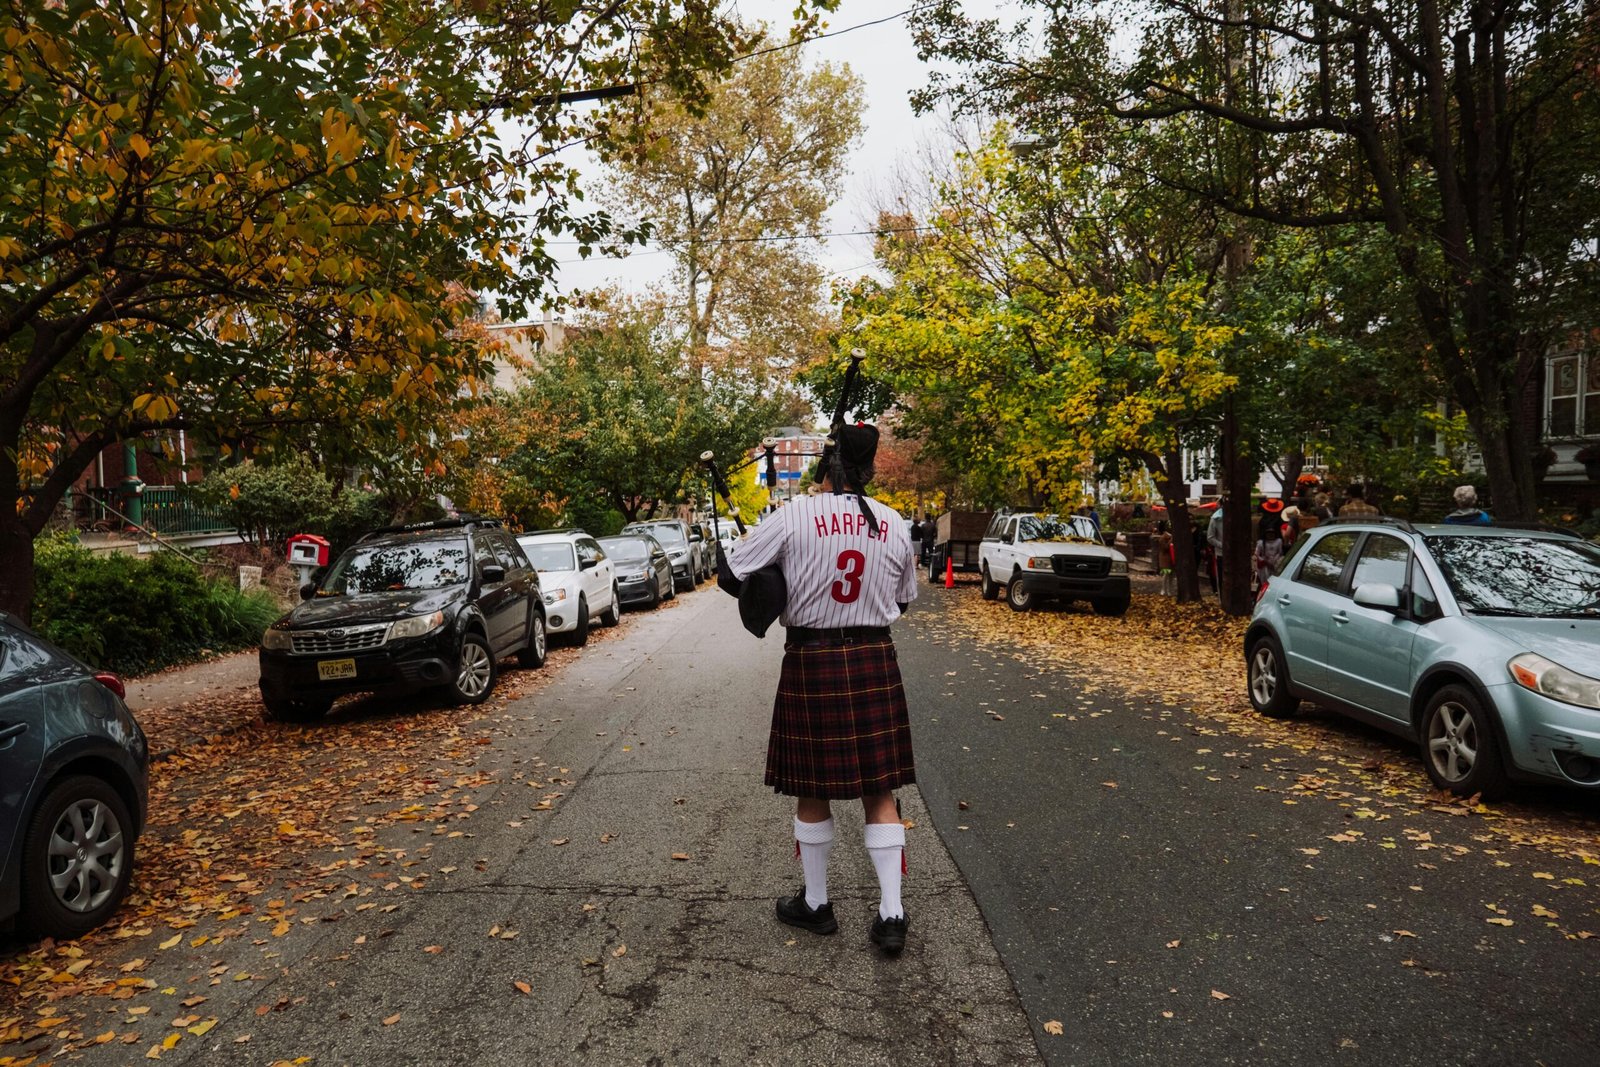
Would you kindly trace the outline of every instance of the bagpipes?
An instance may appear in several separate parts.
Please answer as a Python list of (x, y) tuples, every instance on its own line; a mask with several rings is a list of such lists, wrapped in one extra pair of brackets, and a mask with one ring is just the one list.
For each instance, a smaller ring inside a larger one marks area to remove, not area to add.
[[(713, 531), (716, 538), (717, 579), (719, 588), (737, 598), (743, 625), (758, 638), (763, 638), (773, 622), (781, 616), (787, 601), (787, 584), (777, 563), (760, 568), (739, 579), (733, 573), (721, 544), (714, 497), (712, 507)], [(830, 425), (830, 433), (819, 459), (819, 471), (827, 469), (836, 495), (845, 492), (844, 444), (848, 432), (845, 417), (865, 353), (859, 348), (852, 350)], [(701, 454), (701, 462), (707, 468), (714, 496), (721, 496), (741, 534), (745, 534), (745, 528), (722, 473), (716, 463), (714, 453), (709, 450)], [(768, 487), (776, 487), (774, 439), (764, 440)], [(863, 516), (875, 536), (880, 524), (866, 501), (863, 487), (857, 485), (858, 500)], [(876, 434), (873, 430), (872, 439), (875, 446)]]

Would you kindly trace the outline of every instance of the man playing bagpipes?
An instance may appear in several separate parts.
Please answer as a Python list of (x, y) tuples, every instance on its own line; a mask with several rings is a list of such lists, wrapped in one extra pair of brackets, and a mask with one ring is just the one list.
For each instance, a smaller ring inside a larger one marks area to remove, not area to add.
[(775, 902), (778, 920), (821, 935), (839, 930), (827, 886), (827, 861), (835, 836), (830, 801), (860, 798), (866, 814), (865, 845), (879, 878), (880, 900), (869, 938), (889, 955), (899, 954), (906, 942), (907, 920), (901, 899), (905, 835), (892, 790), (915, 781), (908, 710), (889, 627), (917, 594), (916, 562), (906, 525), (893, 509), (867, 497), (863, 489), (871, 480), (879, 433), (871, 425), (844, 425), (842, 415), (852, 375), (848, 373), (829, 442), (816, 470), (824, 492), (796, 499), (764, 520), (741, 545), (732, 563), (719, 554), (719, 585), (739, 596), (747, 628), (760, 635), (778, 611), (786, 628), (785, 649), (769, 738), (765, 782), (779, 793), (797, 798), (795, 836), (804, 874), (803, 890)]

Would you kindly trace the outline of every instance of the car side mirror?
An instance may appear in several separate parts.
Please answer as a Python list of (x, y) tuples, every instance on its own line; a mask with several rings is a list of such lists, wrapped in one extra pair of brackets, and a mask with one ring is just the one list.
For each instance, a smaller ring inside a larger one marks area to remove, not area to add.
[(1400, 607), (1400, 594), (1395, 586), (1384, 583), (1364, 583), (1355, 590), (1354, 597), (1356, 605), (1388, 611), (1397, 611)]
[(703, 542), (704, 538), (699, 532), (692, 532), (690, 539), (692, 543), (698, 543)]
[(506, 572), (504, 567), (498, 564), (486, 564), (481, 569), (481, 579), (486, 584), (492, 584), (503, 582), (506, 577)]
[(593, 569), (598, 566), (598, 560), (594, 558), (585, 558), (580, 561), (580, 570), (588, 570)]
[(1014, 539), (1013, 535), (1008, 533), (1000, 535), (1001, 543), (1010, 544), (1014, 543)]
[(302, 601), (310, 600), (314, 597), (317, 587), (315, 582), (309, 582), (300, 586), (299, 591), (299, 596)]

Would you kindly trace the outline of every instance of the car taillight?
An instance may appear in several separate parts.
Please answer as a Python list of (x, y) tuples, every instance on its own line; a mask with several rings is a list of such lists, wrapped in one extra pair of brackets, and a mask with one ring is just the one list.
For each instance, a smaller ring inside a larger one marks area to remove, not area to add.
[(126, 699), (126, 692), (124, 683), (116, 674), (108, 672), (98, 672), (93, 675), (95, 679), (111, 691), (120, 699)]
[(1257, 591), (1254, 601), (1258, 605), (1265, 595), (1270, 584), (1270, 580), (1263, 581)]

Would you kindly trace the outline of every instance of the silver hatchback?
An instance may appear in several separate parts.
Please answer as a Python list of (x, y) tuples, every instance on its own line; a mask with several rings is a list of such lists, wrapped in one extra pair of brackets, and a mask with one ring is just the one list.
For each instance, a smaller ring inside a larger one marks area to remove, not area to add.
[(1293, 715), (1304, 698), (1417, 741), (1425, 768), (1436, 786), (1464, 795), (1501, 793), (1511, 778), (1546, 779), (1600, 789), (1600, 546), (1565, 532), (1543, 527), (1420, 525), (1389, 519), (1331, 522), (1309, 532), (1260, 591), (1245, 639), (1250, 702), (1259, 712), (1279, 718)]

